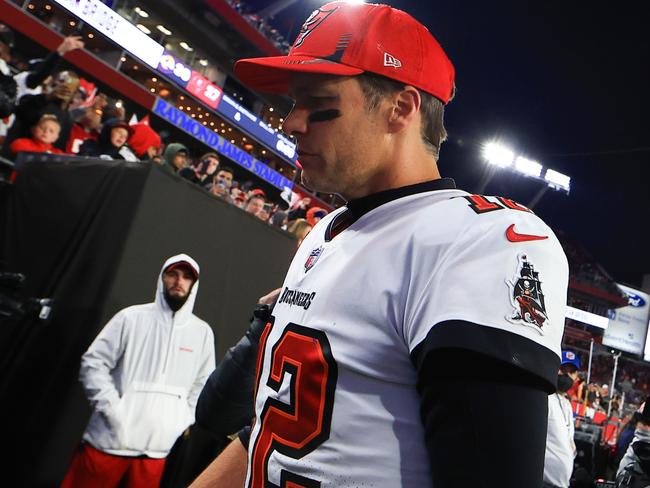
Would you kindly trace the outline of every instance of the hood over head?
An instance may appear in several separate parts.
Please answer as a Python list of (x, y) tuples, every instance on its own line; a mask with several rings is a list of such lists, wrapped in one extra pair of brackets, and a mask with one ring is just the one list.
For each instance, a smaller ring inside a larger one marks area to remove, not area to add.
[(105, 146), (112, 146), (110, 139), (112, 129), (117, 127), (121, 127), (127, 130), (129, 137), (133, 134), (133, 130), (131, 126), (125, 121), (121, 119), (117, 118), (114, 118), (107, 120), (103, 123), (102, 128), (100, 132), (99, 139), (100, 143)]
[(167, 145), (163, 153), (163, 162), (173, 168), (173, 159), (175, 155), (179, 152), (183, 151), (189, 155), (189, 152), (186, 146), (180, 143), (172, 143)]
[(158, 150), (161, 146), (161, 136), (147, 124), (143, 123), (139, 123), (131, 126), (133, 130), (133, 134), (129, 138), (128, 142), (135, 152), (138, 157), (144, 156), (149, 148), (150, 147), (154, 147)]
[(199, 285), (200, 268), (198, 264), (193, 258), (186, 254), (178, 254), (167, 259), (161, 268), (158, 278), (157, 289), (155, 299), (155, 303), (166, 312), (172, 312), (164, 296), (163, 274), (166, 269), (175, 264), (182, 263), (188, 264), (193, 269), (194, 273), (197, 277), (191, 288), (187, 299), (181, 308), (175, 314), (175, 318), (180, 324), (193, 313), (193, 309), (198, 291)]

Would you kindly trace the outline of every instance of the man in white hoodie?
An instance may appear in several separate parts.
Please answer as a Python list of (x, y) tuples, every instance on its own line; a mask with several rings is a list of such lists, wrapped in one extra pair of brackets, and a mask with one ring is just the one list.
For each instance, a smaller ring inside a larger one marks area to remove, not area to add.
[(170, 258), (164, 263), (159, 278), (154, 302), (125, 308), (117, 313), (106, 325), (81, 358), (80, 378), (93, 411), (81, 443), (61, 487), (113, 487), (119, 485), (129, 487), (158, 487), (166, 457), (178, 436), (193, 423), (196, 402), (206, 380), (215, 367), (214, 337), (210, 326), (192, 313), (199, 285), (199, 266), (189, 255), (181, 254)]

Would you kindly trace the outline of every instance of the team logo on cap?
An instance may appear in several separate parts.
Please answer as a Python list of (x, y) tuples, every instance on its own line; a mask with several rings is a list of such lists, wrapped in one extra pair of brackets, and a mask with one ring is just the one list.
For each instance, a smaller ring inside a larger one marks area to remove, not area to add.
[(539, 272), (535, 271), (533, 265), (525, 254), (520, 254), (518, 257), (519, 263), (517, 272), (511, 281), (505, 280), (511, 291), (511, 302), (514, 308), (511, 315), (506, 316), (507, 320), (513, 323), (526, 325), (535, 328), (540, 334), (544, 334), (543, 326), (548, 319), (544, 298), (539, 277)]
[(386, 52), (384, 52), (384, 66), (389, 67), (400, 68), (402, 65), (401, 61), (396, 58), (390, 54)]
[(316, 263), (317, 261), (320, 257), (323, 251), (323, 247), (321, 246), (317, 248), (312, 250), (304, 265), (305, 271), (305, 273), (309, 271)]
[(324, 10), (322, 7), (314, 11), (307, 19), (302, 26), (298, 36), (295, 41), (292, 48), (297, 48), (303, 43), (307, 36), (334, 12), (340, 7), (335, 6), (328, 10)]

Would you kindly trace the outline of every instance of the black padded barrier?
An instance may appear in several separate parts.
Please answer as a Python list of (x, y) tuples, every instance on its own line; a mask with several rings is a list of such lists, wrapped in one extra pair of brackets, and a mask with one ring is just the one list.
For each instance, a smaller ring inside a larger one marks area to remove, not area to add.
[(153, 301), (158, 272), (166, 257), (183, 252), (192, 256), (201, 266), (201, 281), (194, 312), (214, 329), (218, 358), (243, 335), (257, 298), (280, 285), (295, 249), (295, 242), (289, 235), (226, 203), (154, 163), (133, 163), (37, 154), (27, 154), (18, 159), (16, 184), (2, 187), (3, 216), (0, 231), (0, 260), (4, 269), (26, 274), (25, 295), (52, 298), (56, 301), (49, 319), (4, 320), (0, 327), (0, 414), (7, 448), (3, 461), (8, 468), (2, 479), (9, 486), (56, 486), (82, 433), (90, 412), (77, 378), (80, 357), (109, 318), (125, 306)]

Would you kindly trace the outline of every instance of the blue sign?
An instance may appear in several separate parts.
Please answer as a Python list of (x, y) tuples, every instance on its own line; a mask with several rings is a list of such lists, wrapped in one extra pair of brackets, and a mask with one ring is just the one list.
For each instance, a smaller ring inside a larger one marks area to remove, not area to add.
[(641, 307), (645, 306), (646, 303), (644, 299), (640, 296), (632, 292), (628, 291), (626, 291), (626, 293), (628, 297), (628, 306), (637, 307)]
[(281, 133), (270, 127), (260, 119), (225, 94), (224, 93), (216, 111), (249, 135), (264, 145), (269, 149), (291, 163), (295, 163), (297, 156), (296, 145)]
[(293, 182), (241, 149), (220, 136), (210, 129), (162, 99), (157, 98), (151, 111), (183, 131), (191, 135), (213, 149), (220, 154), (225, 156), (270, 184), (281, 190), (288, 188), (293, 188)]

